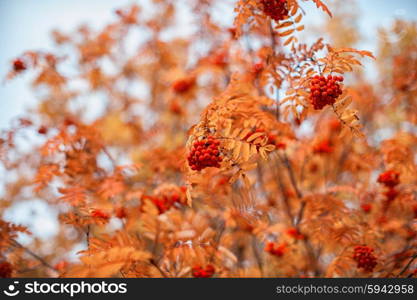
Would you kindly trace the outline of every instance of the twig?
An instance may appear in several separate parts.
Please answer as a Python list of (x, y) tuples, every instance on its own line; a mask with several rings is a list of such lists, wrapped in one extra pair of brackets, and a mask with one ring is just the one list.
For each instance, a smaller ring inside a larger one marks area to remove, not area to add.
[(23, 249), (23, 250), (36, 259), (43, 265), (48, 268), (56, 272), (58, 271), (48, 263), (41, 257), (15, 240), (12, 240), (15, 245), (16, 246)]
[(103, 153), (106, 154), (106, 155), (109, 159), (111, 162), (114, 168), (117, 164), (115, 160), (109, 152), (107, 148), (104, 147), (103, 149)]
[(169, 277), (167, 275), (160, 267), (155, 261), (153, 258), (150, 261), (150, 262), (160, 273), (164, 278), (165, 278)]
[(252, 238), (252, 247), (257, 264), (261, 274), (262, 277), (264, 272), (263, 269), (263, 265), (261, 257), (258, 251), (257, 244), (257, 239), (255, 235), (253, 235)]
[(295, 177), (293, 169), (289, 160), (286, 154), (284, 152), (284, 157), (283, 159), (281, 158), (288, 171), (290, 179), (291, 182), (294, 188), (297, 195), (297, 197), (301, 199), (303, 196), (299, 188), (298, 187)]
[(409, 262), (407, 264), (396, 277), (398, 277), (405, 273), (414, 260), (417, 258), (417, 253), (415, 253), (411, 258)]

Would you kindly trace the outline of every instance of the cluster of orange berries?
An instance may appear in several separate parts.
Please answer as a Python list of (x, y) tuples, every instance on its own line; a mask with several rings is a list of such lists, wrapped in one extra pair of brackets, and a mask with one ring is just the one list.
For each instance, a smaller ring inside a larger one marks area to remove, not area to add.
[(398, 193), (398, 192), (395, 187), (400, 183), (399, 177), (400, 175), (399, 173), (393, 170), (389, 170), (385, 172), (380, 174), (377, 180), (377, 182), (381, 183), (382, 184), (388, 188), (388, 190), (384, 192), (384, 194), (387, 198), (386, 206), (387, 204), (387, 206), (397, 197)]
[(181, 199), (179, 195), (178, 194), (174, 194), (169, 197), (168, 196), (164, 196), (160, 198), (156, 197), (152, 197), (152, 201), (154, 204), (158, 209), (160, 214), (164, 213), (172, 207), (173, 207), (177, 204), (181, 204)]
[(310, 88), (311, 92), (310, 96), (310, 100), (313, 106), (316, 110), (322, 109), (325, 105), (330, 105), (334, 104), (335, 100), (342, 94), (342, 90), (338, 82), (341, 82), (345, 79), (341, 76), (336, 76), (328, 75), (327, 78), (324, 76), (315, 75), (310, 82)]
[(373, 253), (374, 249), (368, 246), (362, 246), (358, 245), (360, 246), (355, 246), (354, 251), (353, 259), (357, 262), (357, 268), (362, 268), (367, 272), (372, 272), (375, 267), (377, 264), (377, 259)]
[(401, 175), (397, 172), (392, 170), (389, 170), (385, 172), (380, 174), (377, 181), (387, 187), (392, 188), (399, 184), (399, 175)]
[(11, 264), (8, 262), (6, 261), (4, 261), (0, 263), (0, 278), (11, 278), (12, 273), (13, 269)]
[(180, 187), (182, 195), (180, 193), (176, 192), (172, 192), (172, 193), (160, 196), (148, 196), (146, 195), (141, 198), (146, 199), (150, 200), (158, 209), (160, 215), (161, 214), (162, 214), (169, 210), (169, 209), (177, 207), (177, 208), (184, 204), (185, 200), (185, 195), (186, 189), (185, 185)]
[(192, 273), (193, 277), (198, 278), (209, 278), (213, 276), (215, 272), (215, 268), (210, 264), (203, 268), (201, 266), (197, 266), (192, 268)]
[(220, 154), (219, 146), (220, 142), (212, 136), (208, 136), (208, 137), (194, 142), (191, 151), (187, 157), (188, 163), (191, 169), (199, 171), (207, 167), (214, 167), (219, 168), (222, 161), (221, 152)]
[(266, 245), (264, 250), (269, 253), (273, 255), (278, 257), (282, 257), (285, 253), (287, 249), (287, 247), (286, 243), (279, 244), (272, 242), (268, 242)]
[(287, 17), (289, 12), (287, 6), (287, 0), (261, 0), (262, 8), (263, 12), (277, 22), (286, 18)]

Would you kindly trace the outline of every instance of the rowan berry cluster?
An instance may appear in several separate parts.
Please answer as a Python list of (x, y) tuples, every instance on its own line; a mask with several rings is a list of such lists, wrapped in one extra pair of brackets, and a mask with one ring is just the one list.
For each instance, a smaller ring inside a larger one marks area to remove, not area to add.
[(213, 276), (215, 272), (215, 268), (211, 265), (210, 264), (203, 268), (201, 266), (197, 266), (192, 268), (192, 273), (193, 277), (198, 278), (209, 278)]
[(387, 187), (392, 188), (399, 184), (399, 178), (400, 174), (398, 172), (391, 170), (389, 170), (385, 172), (380, 174), (377, 181)]
[(289, 12), (287, 6), (287, 0), (261, 0), (262, 9), (265, 15), (266, 15), (270, 17), (277, 22), (286, 18), (287, 17)]
[(386, 197), (385, 207), (388, 208), (389, 204), (398, 196), (398, 190), (397, 192), (396, 187), (400, 182), (399, 178), (400, 174), (397, 172), (393, 170), (389, 170), (385, 172), (380, 174), (377, 180), (378, 182), (382, 184), (388, 188), (389, 189), (383, 193)]
[(341, 82), (345, 79), (341, 76), (336, 76), (328, 75), (327, 78), (324, 76), (315, 75), (310, 82), (310, 88), (311, 92), (310, 96), (310, 100), (313, 106), (316, 110), (322, 109), (325, 105), (330, 105), (334, 104), (337, 98), (342, 94), (342, 90), (338, 82)]
[(0, 263), (0, 278), (10, 278), (12, 274), (13, 269), (11, 264), (6, 261), (4, 261)]
[(214, 167), (219, 168), (222, 161), (221, 154), (219, 148), (220, 141), (212, 136), (208, 137), (198, 141), (195, 141), (191, 150), (187, 158), (189, 166), (193, 170), (199, 171), (207, 167)]
[(374, 251), (375, 250), (368, 246), (356, 246), (354, 249), (354, 253), (353, 258), (357, 263), (357, 268), (362, 268), (367, 272), (372, 272), (375, 267), (377, 264), (377, 259), (373, 253)]
[[(159, 196), (143, 196), (143, 199), (147, 199), (149, 200), (158, 208), (159, 214), (162, 214), (172, 208), (178, 207), (183, 204), (185, 200), (185, 196), (182, 196), (178, 193), (176, 192), (165, 195)], [(181, 187), (181, 191), (185, 194), (185, 188)]]
[(161, 214), (165, 212), (176, 205), (178, 203), (180, 203), (180, 196), (177, 194), (173, 194), (173, 195), (169, 197), (165, 196), (160, 197), (162, 198), (153, 197), (152, 201), (157, 207), (160, 213)]
[(287, 249), (287, 245), (285, 243), (279, 244), (272, 242), (268, 242), (265, 247), (265, 251), (269, 253), (278, 257), (282, 257), (285, 253)]

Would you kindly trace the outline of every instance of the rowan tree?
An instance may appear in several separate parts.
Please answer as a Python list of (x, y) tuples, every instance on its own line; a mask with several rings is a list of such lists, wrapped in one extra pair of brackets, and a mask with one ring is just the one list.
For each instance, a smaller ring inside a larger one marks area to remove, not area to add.
[[(242, 0), (226, 2), (219, 0), (188, 0), (185, 8), (176, 1), (154, 0), (151, 9), (134, 5), (116, 10), (112, 23), (96, 31), (84, 25), (71, 32), (52, 31), (56, 52), (30, 50), (11, 61), (7, 81), (22, 76), (33, 76), (32, 86), (38, 105), (0, 133), (0, 157), (7, 179), (1, 199), (0, 215), (17, 204), (39, 198), (58, 214), (58, 235), (46, 240), (34, 235), (26, 246), (18, 241), (19, 235), (31, 235), (30, 228), (0, 219), (0, 277), (412, 277), (417, 266), (417, 168), (416, 163), (417, 133), (417, 23), (398, 20), (391, 30), (380, 30), (379, 49), (375, 54), (353, 46), (361, 34), (347, 21), (356, 16), (343, 14), (345, 4), (337, 4), (334, 17), (324, 0)], [(310, 43), (303, 42), (304, 18), (313, 9), (319, 9), (328, 24), (321, 29), (326, 37)], [(192, 33), (183, 37), (175, 31), (184, 8), (191, 16)], [(365, 75), (362, 65), (368, 66), (371, 62), (377, 66), (370, 79)], [(219, 20), (219, 16), (233, 13), (234, 23)], [(387, 139), (382, 132), (392, 132)], [(396, 37), (394, 43), (387, 36)]]

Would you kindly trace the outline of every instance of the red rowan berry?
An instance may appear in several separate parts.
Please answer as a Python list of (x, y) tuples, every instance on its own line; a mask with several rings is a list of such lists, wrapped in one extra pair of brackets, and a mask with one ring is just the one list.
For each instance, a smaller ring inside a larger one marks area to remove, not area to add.
[(13, 70), (16, 72), (21, 72), (25, 70), (27, 69), (25, 68), (27, 68), (25, 63), (22, 59), (18, 58), (13, 61)]
[(207, 167), (214, 167), (219, 168), (222, 161), (222, 157), (220, 155), (219, 146), (220, 142), (210, 135), (209, 137), (199, 141), (194, 142), (193, 146), (187, 158), (189, 166), (193, 170), (199, 171)]
[(340, 121), (336, 119), (332, 119), (329, 123), (329, 128), (330, 126), (331, 131), (338, 131), (340, 130), (342, 126), (341, 127), (341, 123)]
[(193, 277), (198, 278), (209, 278), (213, 276), (215, 272), (215, 268), (211, 265), (210, 264), (203, 268), (200, 266), (196, 266), (192, 268), (192, 273)]
[(125, 208), (123, 207), (120, 207), (116, 208), (115, 212), (115, 216), (120, 219), (126, 218), (127, 217), (127, 213)]
[(172, 88), (176, 93), (181, 94), (186, 92), (190, 90), (194, 85), (196, 80), (195, 77), (187, 77), (176, 80), (172, 84)]
[(46, 134), (47, 134), (48, 130), (49, 129), (45, 126), (41, 126), (38, 130), (38, 133), (43, 135)]
[(236, 35), (237, 31), (235, 27), (230, 27), (229, 29), (228, 27), (228, 32), (229, 32), (232, 39), (235, 39), (236, 37)]
[(331, 145), (329, 140), (327, 139), (324, 140), (314, 146), (313, 151), (314, 153), (321, 154), (328, 154), (333, 152), (333, 148)]
[(392, 202), (398, 195), (398, 191), (394, 188), (390, 187), (385, 193), (384, 191), (384, 195), (388, 198), (387, 199), (388, 202)]
[(304, 235), (300, 233), (298, 229), (296, 228), (290, 228), (285, 232), (289, 235), (295, 239), (301, 240), (304, 239)]
[(108, 214), (105, 212), (99, 209), (93, 209), (91, 213), (90, 214), (91, 217), (106, 219), (109, 219), (110, 218), (109, 214)]
[(317, 163), (314, 163), (310, 165), (309, 170), (311, 173), (316, 173), (318, 171), (319, 167)]
[(285, 253), (287, 249), (287, 243), (277, 244), (273, 242), (268, 242), (265, 247), (265, 251), (269, 253), (278, 257), (282, 257)]
[(389, 170), (385, 172), (380, 174), (377, 180), (377, 182), (378, 182), (388, 187), (394, 187), (399, 184), (399, 173), (393, 170)]
[(210, 62), (214, 65), (219, 66), (217, 67), (223, 68), (227, 66), (228, 62), (228, 55), (226, 51), (222, 51), (217, 53), (210, 57)]
[(54, 269), (56, 269), (58, 271), (62, 271), (68, 266), (68, 262), (64, 260), (62, 260), (60, 261), (54, 265)]
[(11, 264), (6, 261), (4, 261), (0, 263), (0, 278), (11, 278), (13, 270), (13, 268)]
[(165, 212), (170, 209), (170, 205), (169, 204), (166, 200), (166, 199), (161, 198), (153, 197), (148, 196), (147, 199), (148, 197), (157, 208), (158, 208), (159, 214), (163, 214)]
[(414, 217), (415, 218), (417, 218), (417, 205), (416, 203), (413, 207)]
[(261, 0), (262, 8), (262, 9), (265, 14), (266, 15), (270, 17), (277, 22), (286, 18), (287, 17), (289, 12), (287, 6), (287, 1), (285, 0)]
[(362, 268), (367, 272), (372, 272), (375, 267), (377, 264), (377, 259), (373, 253), (374, 249), (370, 247), (366, 246), (355, 246), (354, 251), (353, 258), (357, 263), (357, 268)]
[(221, 186), (227, 184), (229, 182), (230, 178), (226, 176), (224, 176), (220, 178), (217, 183), (217, 186)]
[(264, 68), (264, 64), (261, 62), (259, 63), (255, 63), (252, 67), (252, 74), (253, 72), (256, 76), (257, 75), (262, 72)]
[(176, 101), (172, 101), (170, 104), (169, 108), (172, 113), (177, 115), (181, 115), (183, 111), (181, 105)]
[(284, 191), (284, 195), (288, 198), (292, 198), (296, 196), (296, 194), (294, 190), (290, 188), (286, 188)]
[(64, 120), (64, 125), (67, 126), (71, 126), (76, 124), (75, 120), (73, 120), (73, 119), (69, 117)]
[(276, 142), (275, 145), (277, 149), (280, 149), (285, 150), (287, 146), (285, 142)]
[(361, 208), (365, 213), (369, 213), (370, 212), (372, 208), (372, 204), (368, 203), (363, 203), (362, 205), (361, 203)]
[(179, 194), (175, 193), (171, 195), (171, 202), (176, 203), (176, 202), (180, 202), (180, 198)]
[(343, 76), (336, 76), (328, 75), (327, 78), (324, 76), (315, 75), (310, 82), (310, 89), (311, 93), (310, 96), (310, 100), (313, 106), (316, 110), (321, 109), (326, 105), (330, 105), (334, 104), (336, 100), (342, 93), (342, 91), (338, 81), (343, 81)]

